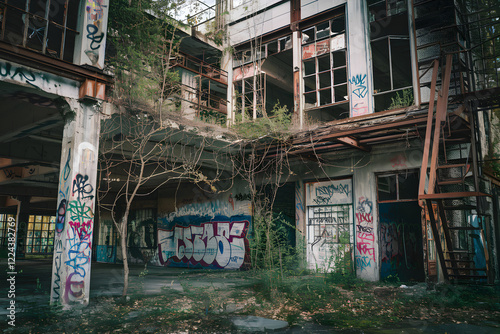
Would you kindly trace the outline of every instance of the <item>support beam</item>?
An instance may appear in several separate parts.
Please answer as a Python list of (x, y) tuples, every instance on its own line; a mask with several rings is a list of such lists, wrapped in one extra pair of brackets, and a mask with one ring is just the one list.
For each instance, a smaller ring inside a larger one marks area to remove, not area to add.
[(99, 107), (96, 105), (71, 101), (72, 108), (76, 115), (74, 119), (68, 122), (64, 128), (60, 169), (57, 209), (56, 233), (54, 243), (53, 269), (50, 302), (54, 304), (62, 304), (64, 308), (68, 309), (76, 305), (85, 305), (89, 303), (91, 251), (95, 205), (97, 166), (100, 126)]
[(343, 143), (353, 147), (364, 151), (369, 152), (371, 151), (371, 148), (367, 146), (360, 144), (360, 143), (356, 138), (350, 137), (341, 137), (337, 138), (337, 140)]
[[(418, 193), (423, 195), (425, 192), (425, 184), (427, 173), (429, 153), (430, 147), (432, 128), (434, 112), (434, 108), (435, 92), (438, 72), (439, 60), (434, 60), (432, 76), (430, 94), (428, 113), (424, 146), (422, 161), (422, 164), (420, 172), (419, 188)], [(420, 206), (423, 207), (423, 201), (419, 201)]]
[(439, 145), (441, 134), (441, 130), (442, 124), (445, 120), (448, 104), (448, 98), (451, 74), (453, 54), (448, 54), (446, 57), (446, 63), (444, 77), (442, 81), (442, 87), (439, 93), (436, 110), (436, 117), (434, 129), (434, 135), (433, 140), (431, 161), (428, 187), (427, 194), (433, 194), (435, 190), (436, 172), (437, 165), (438, 161)]
[(434, 214), (434, 212), (431, 200), (427, 199), (426, 202), (426, 208), (428, 212), (430, 220), (430, 225), (432, 230), (433, 236), (434, 241), (436, 245), (436, 250), (438, 254), (440, 265), (442, 269), (445, 281), (448, 282), (449, 280), (448, 274), (443, 253), (443, 250), (437, 226), (436, 217)]

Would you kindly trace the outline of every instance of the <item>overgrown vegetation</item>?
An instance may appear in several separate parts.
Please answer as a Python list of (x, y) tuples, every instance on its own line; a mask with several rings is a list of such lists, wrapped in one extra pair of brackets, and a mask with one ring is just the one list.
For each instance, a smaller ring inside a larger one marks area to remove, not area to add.
[(166, 14), (177, 6), (176, 1), (164, 0), (118, 0), (110, 2), (108, 32), (108, 39), (109, 49), (107, 53), (107, 66), (115, 74), (115, 82), (113, 94), (113, 100), (115, 104), (136, 109), (162, 111), (170, 96), (177, 92), (179, 80), (177, 72), (171, 70), (170, 59), (176, 55), (180, 41), (176, 33), (180, 23), (170, 18)]
[[(405, 288), (378, 285), (359, 281), (346, 282), (331, 274), (321, 275), (300, 272), (286, 277), (271, 290), (264, 286), (269, 281), (254, 273), (233, 271), (204, 271), (190, 270), (169, 278), (160, 294), (144, 295), (140, 289), (127, 300), (114, 297), (96, 297), (91, 300), (92, 307), (84, 309), (79, 313), (61, 311), (60, 307), (42, 306), (19, 298), (15, 303), (24, 309), (15, 316), (22, 319), (11, 332), (21, 333), (50, 332), (85, 333), (90, 332), (135, 332), (156, 333), (160, 332), (219, 333), (235, 333), (240, 332), (231, 321), (235, 316), (253, 315), (286, 321), (300, 331), (303, 326), (309, 325), (319, 331), (330, 332), (347, 328), (365, 333), (377, 333), (376, 328), (408, 328), (424, 330), (436, 324), (465, 323), (490, 327), (491, 333), (498, 329), (500, 316), (500, 291), (498, 286), (468, 286), (444, 285), (428, 286), (423, 283)], [(170, 283), (182, 284), (182, 291), (173, 288)], [(0, 327), (7, 326), (5, 321)]]
[(410, 89), (406, 89), (402, 91), (400, 96), (400, 92), (396, 92), (396, 96), (390, 99), (392, 100), (391, 104), (388, 109), (393, 109), (404, 108), (413, 105), (414, 100), (413, 91)]
[(252, 140), (266, 136), (280, 140), (287, 138), (292, 124), (292, 119), (287, 107), (288, 106), (282, 106), (277, 103), (274, 107), (272, 111), (269, 111), (270, 117), (266, 116), (255, 119), (252, 119), (248, 114), (245, 120), (242, 118), (241, 114), (238, 113), (236, 121), (232, 128), (237, 135), (242, 138), (248, 140)]

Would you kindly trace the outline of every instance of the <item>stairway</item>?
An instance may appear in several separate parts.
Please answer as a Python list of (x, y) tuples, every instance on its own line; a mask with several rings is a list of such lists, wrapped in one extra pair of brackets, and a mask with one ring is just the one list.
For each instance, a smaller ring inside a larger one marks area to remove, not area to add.
[(469, 133), (452, 133), (449, 126), (448, 97), (453, 55), (447, 55), (435, 112), (434, 109), (434, 94), (436, 90), (437, 73), (439, 68), (439, 60), (434, 60), (429, 107), (422, 165), (420, 173), (419, 196), (419, 201), (422, 207), (428, 210), (429, 224), (432, 231), (440, 266), (445, 280), (456, 282), (492, 282), (491, 272), (489, 268), (489, 246), (486, 240), (483, 221), (487, 217), (483, 212), (483, 202), (485, 197), (490, 195), (480, 191), (474, 122), (474, 113), (471, 106), (462, 105), (456, 110), (457, 114), (466, 111), (471, 125)]

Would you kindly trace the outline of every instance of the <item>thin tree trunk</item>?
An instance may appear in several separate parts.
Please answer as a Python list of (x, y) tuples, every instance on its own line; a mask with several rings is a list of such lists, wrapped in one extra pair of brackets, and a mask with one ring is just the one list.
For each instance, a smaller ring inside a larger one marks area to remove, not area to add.
[(121, 225), (122, 223), (121, 230), (122, 228), (121, 235), (121, 247), (123, 262), (123, 272), (124, 284), (123, 289), (122, 296), (126, 296), (127, 295), (129, 279), (129, 270), (127, 252), (127, 235), (128, 213), (128, 207), (122, 219)]

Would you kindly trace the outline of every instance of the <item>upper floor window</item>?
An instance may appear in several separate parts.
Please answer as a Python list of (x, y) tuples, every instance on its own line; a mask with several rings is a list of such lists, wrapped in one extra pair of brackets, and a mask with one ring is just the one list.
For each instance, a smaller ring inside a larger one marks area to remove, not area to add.
[[(409, 101), (413, 97), (412, 82), (412, 75), (409, 30), (408, 21), (408, 5), (406, 0), (369, 0), (368, 5), (370, 28), (370, 40), (373, 65), (373, 79), (374, 89), (375, 111), (380, 111), (395, 108), (395, 101), (404, 98)], [(413, 104), (413, 101), (406, 102)]]
[(0, 39), (10, 44), (17, 45), (60, 59), (72, 62), (76, 35), (80, 33), (76, 29), (80, 0), (45, 0), (41, 1), (27, 0), (0, 0), (0, 20), (1, 24)]
[(263, 117), (267, 116), (272, 117), (276, 106), (286, 106), (289, 111), (293, 109), (293, 60), (291, 36), (289, 35), (237, 50), (233, 58), (234, 107), (234, 112), (242, 115), (242, 119), (249, 119)]
[(345, 16), (341, 15), (331, 19), (320, 23), (314, 26), (307, 28), (302, 31), (302, 61), (304, 89), (305, 110), (312, 110), (311, 117), (326, 121), (348, 117), (348, 91), (347, 68), (347, 59), (345, 29)]

